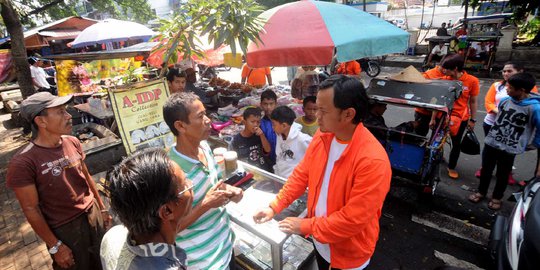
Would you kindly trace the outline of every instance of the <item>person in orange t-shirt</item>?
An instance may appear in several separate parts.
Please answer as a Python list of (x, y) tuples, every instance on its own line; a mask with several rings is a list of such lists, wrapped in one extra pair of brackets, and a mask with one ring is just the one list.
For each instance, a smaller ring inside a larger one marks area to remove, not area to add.
[(336, 68), (336, 73), (338, 74), (351, 75), (356, 76), (360, 76), (361, 70), (360, 64), (356, 61), (349, 61), (347, 62), (339, 63)]
[[(429, 131), (429, 125), (432, 118), (432, 114), (429, 110), (421, 108), (416, 108), (414, 116), (416, 121), (419, 123), (415, 131), (418, 135), (426, 136)], [(439, 64), (433, 68), (426, 71), (421, 74), (427, 79), (440, 79), (446, 76), (443, 71), (443, 69)]]
[(241, 82), (243, 83), (247, 82), (252, 85), (265, 85), (268, 81), (268, 85), (272, 85), (272, 81), (271, 72), (269, 67), (259, 68), (252, 68), (247, 66), (249, 65), (245, 64), (242, 68), (241, 78)]
[[(459, 98), (454, 102), (454, 106), (451, 114), (450, 125), (460, 125), (456, 135), (451, 135), (452, 147), (449, 158), (448, 167), (448, 174), (450, 178), (457, 179), (459, 176), (458, 172), (455, 170), (460, 153), (461, 141), (466, 128), (473, 129), (476, 123), (477, 107), (477, 97), (479, 93), (479, 79), (469, 74), (463, 69), (464, 65), (464, 58), (460, 55), (453, 55), (446, 58), (442, 65), (442, 67), (447, 77), (442, 78), (448, 80), (458, 80), (462, 82), (463, 86), (463, 91)], [(430, 125), (434, 124), (435, 120), (433, 116)]]
[(441, 65), (437, 65), (433, 68), (428, 70), (423, 73), (424, 78), (429, 79), (441, 79), (446, 76), (444, 72), (444, 70)]

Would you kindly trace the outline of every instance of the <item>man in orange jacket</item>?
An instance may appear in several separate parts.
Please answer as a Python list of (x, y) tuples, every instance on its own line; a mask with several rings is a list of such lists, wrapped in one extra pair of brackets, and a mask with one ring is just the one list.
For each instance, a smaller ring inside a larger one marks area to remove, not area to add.
[(303, 159), (295, 169), (275, 200), (267, 207), (254, 214), (254, 222), (261, 223), (268, 221), (298, 198), (308, 189), (308, 213), (306, 218), (289, 217), (279, 223), (282, 232), (313, 236), (319, 269), (364, 269), (368, 264), (374, 252), (379, 232), (379, 220), (384, 200), (389, 189), (392, 171), (388, 157), (380, 142), (361, 124), (368, 114), (368, 98), (364, 87), (358, 79), (341, 75), (335, 75), (322, 82), (317, 97), (317, 118), (321, 129), (314, 135)]

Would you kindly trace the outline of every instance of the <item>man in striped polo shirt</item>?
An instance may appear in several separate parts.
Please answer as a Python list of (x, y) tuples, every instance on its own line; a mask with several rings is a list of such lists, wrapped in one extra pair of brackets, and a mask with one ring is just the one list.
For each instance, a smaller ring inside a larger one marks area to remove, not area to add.
[(171, 95), (163, 108), (164, 119), (176, 138), (176, 145), (169, 150), (169, 157), (178, 164), (186, 174), (187, 178), (192, 179), (194, 196), (192, 212), (181, 222), (176, 240), (177, 244), (187, 252), (188, 269), (235, 269), (232, 245), (234, 238), (230, 225), (229, 217), (224, 207), (230, 201), (237, 202), (241, 200), (243, 194), (241, 189), (225, 184), (220, 178), (217, 164), (214, 159), (211, 150), (206, 141), (210, 131), (210, 120), (206, 115), (205, 107), (196, 95), (192, 93), (178, 93)]

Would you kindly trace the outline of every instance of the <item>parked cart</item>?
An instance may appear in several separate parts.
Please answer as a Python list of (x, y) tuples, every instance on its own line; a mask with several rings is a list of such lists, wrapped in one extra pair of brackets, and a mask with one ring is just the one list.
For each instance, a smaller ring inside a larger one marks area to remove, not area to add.
[(424, 193), (433, 194), (439, 180), (439, 166), (443, 158), (443, 147), (449, 134), (448, 121), (455, 100), (460, 96), (462, 89), (461, 83), (457, 81), (433, 81), (427, 84), (409, 83), (380, 79), (373, 79), (367, 92), (371, 99), (384, 104), (412, 108), (422, 108), (438, 114), (437, 126), (425, 136), (419, 135), (412, 131), (407, 131), (398, 128), (367, 126), (374, 134), (383, 132), (383, 137), (378, 137), (385, 148), (389, 156), (394, 175), (411, 181), (421, 186)]

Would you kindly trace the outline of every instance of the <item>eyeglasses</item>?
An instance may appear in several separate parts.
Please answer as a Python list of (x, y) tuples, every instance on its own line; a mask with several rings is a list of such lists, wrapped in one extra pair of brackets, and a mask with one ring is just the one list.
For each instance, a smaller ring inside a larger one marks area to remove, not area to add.
[(183, 193), (187, 192), (188, 191), (193, 189), (193, 184), (191, 183), (186, 183), (186, 187), (187, 186), (184, 190), (180, 191), (177, 195), (177, 197), (181, 197)]

